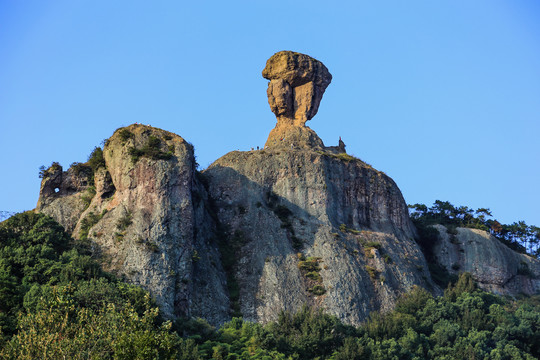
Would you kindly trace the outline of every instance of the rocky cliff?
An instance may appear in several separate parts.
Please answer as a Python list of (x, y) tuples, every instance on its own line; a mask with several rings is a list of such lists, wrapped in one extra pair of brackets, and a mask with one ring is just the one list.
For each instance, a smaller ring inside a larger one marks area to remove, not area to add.
[(434, 253), (439, 264), (446, 268), (449, 273), (456, 274), (463, 272), (470, 272), (478, 283), (481, 289), (503, 295), (534, 294), (540, 291), (540, 261), (527, 255), (518, 253), (510, 249), (488, 233), (482, 230), (465, 228), (458, 228), (454, 231), (448, 229), (441, 225), (434, 225), (439, 233), (439, 239), (434, 248)]
[[(276, 116), (277, 124), (270, 134), (264, 150), (228, 153), (201, 173), (196, 170), (192, 146), (179, 136), (163, 130), (136, 124), (118, 130), (107, 140), (102, 153), (96, 149), (88, 163), (74, 164), (66, 171), (56, 163), (44, 172), (36, 210), (52, 216), (78, 239), (89, 243), (106, 268), (149, 290), (157, 300), (166, 316), (200, 316), (217, 325), (235, 315), (243, 315), (246, 319), (263, 322), (275, 320), (281, 310), (296, 311), (304, 304), (324, 309), (350, 324), (360, 324), (372, 310), (390, 310), (399, 295), (418, 285), (440, 294), (440, 289), (432, 283), (425, 258), (414, 240), (416, 231), (409, 218), (407, 206), (397, 186), (388, 176), (346, 153), (344, 143), (327, 147), (314, 131), (304, 124), (316, 114), (325, 90), (332, 78), (326, 67), (320, 62), (306, 55), (290, 52), (279, 52), (269, 59), (262, 75), (269, 80), (267, 95), (270, 107)], [(463, 260), (464, 270), (469, 263), (480, 264)]]
[(167, 316), (204, 316), (214, 323), (222, 322), (228, 318), (229, 303), (224, 272), (220, 264), (220, 254), (212, 240), (214, 224), (205, 207), (206, 199), (204, 189), (196, 177), (193, 147), (179, 136), (166, 131), (141, 125), (133, 125), (118, 130), (107, 141), (103, 151), (104, 165), (92, 172), (85, 168), (86, 164), (76, 164), (66, 171), (57, 165), (48, 170), (42, 182), (39, 201), (36, 210), (51, 216), (61, 223), (76, 238), (89, 241), (106, 269), (126, 277), (130, 281), (149, 290), (156, 299)]

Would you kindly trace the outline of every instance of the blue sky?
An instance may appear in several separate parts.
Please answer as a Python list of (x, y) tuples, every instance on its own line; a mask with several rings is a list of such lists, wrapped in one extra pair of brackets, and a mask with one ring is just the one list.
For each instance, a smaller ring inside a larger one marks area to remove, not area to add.
[(19, 211), (35, 208), (39, 191), (38, 167), (58, 160), (66, 169), (74, 161), (85, 161), (90, 152), (119, 127), (139, 122), (175, 132), (193, 144), (202, 169), (231, 150), (262, 146), (275, 123), (266, 98), (267, 81), (260, 75), (268, 57), (281, 49), (306, 53), (324, 62), (333, 76), (316, 117), (308, 123), (328, 145), (335, 145), (341, 135), (349, 152), (390, 175), (399, 186), (407, 202), (432, 204), (436, 198), (475, 208), (488, 207), (504, 224), (522, 220), (540, 226), (540, 146), (540, 4), (537, 0), (413, 1), (345, 1), (330, 5), (329, 1), (60, 1), (0, 0), (0, 200), (0, 210)]

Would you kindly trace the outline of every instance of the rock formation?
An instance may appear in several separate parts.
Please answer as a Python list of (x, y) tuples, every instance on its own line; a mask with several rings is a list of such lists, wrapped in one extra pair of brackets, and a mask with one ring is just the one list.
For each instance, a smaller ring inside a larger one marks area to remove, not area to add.
[[(426, 261), (414, 238), (416, 231), (409, 218), (406, 204), (397, 186), (388, 176), (346, 153), (343, 141), (334, 147), (326, 147), (314, 131), (304, 125), (314, 116), (331, 75), (322, 63), (306, 55), (281, 51), (269, 59), (263, 75), (270, 80), (268, 91), (269, 103), (279, 122), (270, 134), (264, 150), (244, 152), (234, 151), (217, 160), (202, 173), (196, 172), (193, 147), (178, 135), (148, 126), (134, 125), (118, 129), (106, 143), (99, 165), (75, 164), (65, 172), (57, 163), (44, 172), (36, 210), (52, 216), (76, 238), (89, 243), (106, 268), (149, 290), (156, 299), (166, 316), (200, 316), (217, 325), (240, 313), (248, 320), (263, 322), (274, 320), (282, 310), (296, 311), (306, 304), (323, 309), (347, 323), (358, 325), (374, 310), (391, 310), (398, 296), (417, 285), (442, 293), (431, 280)], [(455, 252), (439, 259), (445, 266), (456, 261), (465, 270), (476, 271), (479, 281), (492, 284), (499, 280), (478, 275), (483, 261), (490, 263), (510, 257), (509, 252), (485, 241), (481, 257), (471, 244), (463, 253)], [(517, 270), (501, 277), (512, 286), (500, 285), (510, 293), (518, 292), (521, 283), (511, 279)], [(524, 260), (533, 274), (538, 274), (538, 264), (518, 258), (503, 266), (515, 267)], [(494, 258), (487, 255), (493, 248), (500, 252)]]
[(434, 251), (438, 263), (444, 267), (449, 273), (456, 274), (463, 272), (470, 272), (483, 290), (503, 295), (516, 295), (521, 293), (531, 295), (540, 291), (540, 261), (527, 255), (518, 253), (510, 249), (488, 233), (479, 229), (457, 228), (457, 234), (450, 234), (444, 226), (436, 224), (435, 228), (439, 231), (439, 240), (435, 246)]
[(323, 147), (322, 141), (315, 133), (304, 124), (316, 115), (323, 94), (333, 78), (323, 63), (307, 55), (289, 51), (282, 51), (275, 54), (268, 60), (262, 73), (263, 77), (269, 80), (267, 92), (269, 105), (277, 120), (277, 124), (270, 134), (265, 147), (287, 146), (298, 147)]
[(112, 271), (149, 290), (156, 299), (166, 316), (203, 316), (213, 323), (220, 323), (228, 319), (229, 304), (224, 273), (219, 260), (220, 254), (212, 239), (215, 225), (205, 206), (207, 202), (205, 192), (196, 175), (193, 147), (179, 136), (163, 130), (141, 125), (132, 125), (126, 128), (118, 129), (107, 142), (103, 151), (105, 165), (96, 170), (92, 185), (91, 174), (75, 166), (64, 172), (60, 166), (52, 167), (43, 178), (37, 210), (53, 217), (78, 239), (90, 241), (106, 270)]

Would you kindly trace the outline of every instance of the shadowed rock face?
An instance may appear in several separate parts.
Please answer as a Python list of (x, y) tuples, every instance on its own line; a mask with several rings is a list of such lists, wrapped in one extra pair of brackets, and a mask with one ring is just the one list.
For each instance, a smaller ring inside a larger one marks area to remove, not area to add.
[(267, 62), (262, 74), (266, 79), (270, 80), (267, 91), (269, 105), (272, 111), (276, 116), (278, 122), (275, 129), (271, 132), (266, 144), (271, 147), (282, 146), (302, 147), (306, 146), (318, 148), (324, 147), (323, 143), (313, 131), (305, 126), (305, 123), (316, 115), (321, 100), (326, 88), (330, 84), (332, 77), (328, 70), (323, 63), (307, 55), (289, 51), (282, 51), (273, 55)]
[[(239, 285), (239, 305), (244, 318), (251, 321), (266, 322), (276, 320), (281, 310), (296, 312), (305, 304), (323, 309), (347, 323), (358, 325), (374, 310), (388, 311), (392, 309), (398, 296), (417, 285), (438, 290), (431, 282), (425, 259), (414, 239), (415, 231), (408, 215), (408, 209), (398, 188), (390, 178), (357, 159), (314, 150), (267, 149), (262, 151), (232, 152), (217, 160), (203, 173), (209, 185), (208, 191), (216, 207), (216, 212), (222, 224), (232, 234), (242, 234), (241, 245), (236, 252), (237, 262), (233, 270)], [(317, 277), (302, 270), (304, 258), (317, 260), (319, 269)], [(324, 288), (324, 292), (313, 292), (315, 285)]]

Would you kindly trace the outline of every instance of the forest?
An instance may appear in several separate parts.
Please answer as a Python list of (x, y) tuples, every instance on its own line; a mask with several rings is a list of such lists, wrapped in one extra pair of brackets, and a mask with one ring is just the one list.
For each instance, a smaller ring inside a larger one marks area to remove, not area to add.
[[(360, 327), (347, 326), (334, 316), (305, 307), (296, 314), (282, 312), (276, 321), (264, 325), (235, 318), (217, 329), (201, 319), (177, 319), (172, 321), (161, 318), (158, 307), (147, 292), (104, 271), (90, 253), (89, 244), (71, 238), (58, 223), (46, 215), (27, 212), (12, 216), (0, 224), (0, 358), (5, 359), (333, 359), (534, 359), (540, 358), (540, 296), (512, 299), (494, 295), (478, 289), (470, 274), (464, 273), (444, 291), (444, 296), (435, 297), (425, 290), (417, 287), (399, 299), (395, 310), (387, 314), (375, 313)], [(462, 226), (461, 221), (474, 224), (485, 212), (474, 213), (472, 219), (443, 207), (431, 209), (417, 209), (429, 219), (442, 211), (457, 225)], [(487, 226), (487, 220), (482, 220), (477, 226)]]

